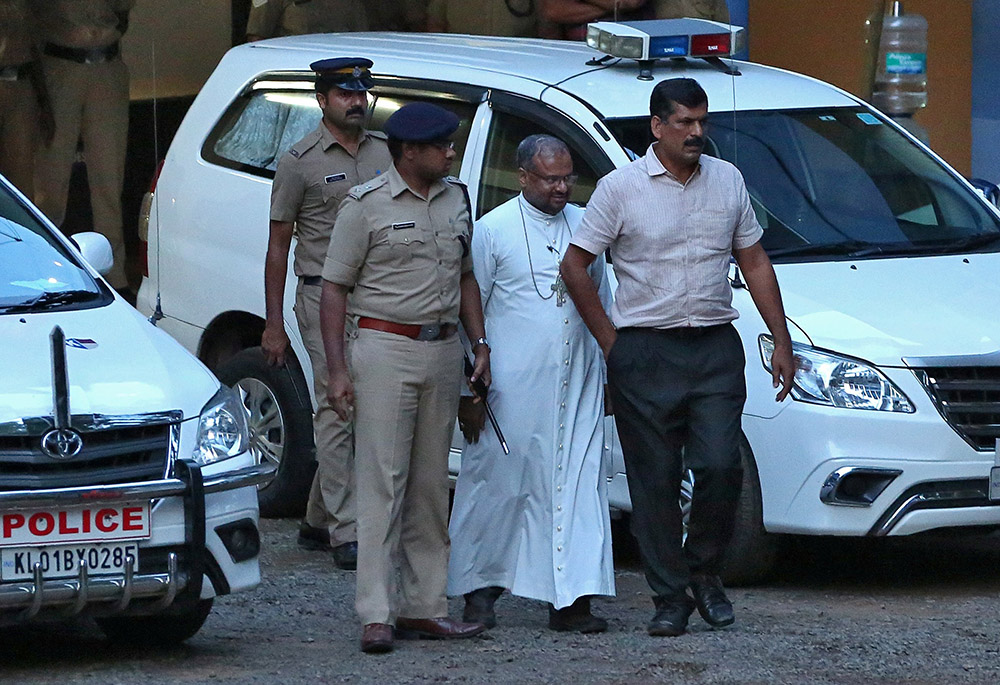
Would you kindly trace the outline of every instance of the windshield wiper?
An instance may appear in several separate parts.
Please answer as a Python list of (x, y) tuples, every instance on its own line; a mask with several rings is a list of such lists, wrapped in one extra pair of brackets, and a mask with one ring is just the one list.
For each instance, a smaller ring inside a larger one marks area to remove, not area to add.
[(882, 253), (884, 246), (863, 241), (848, 241), (846, 242), (832, 243), (815, 245), (811, 244), (768, 250), (768, 254), (772, 259), (789, 256), (809, 256), (842, 255), (849, 257), (858, 257)]
[(21, 313), (35, 311), (41, 311), (64, 305), (89, 301), (100, 298), (100, 293), (88, 290), (77, 289), (73, 290), (45, 292), (30, 300), (16, 304), (9, 305), (0, 310), (6, 313)]

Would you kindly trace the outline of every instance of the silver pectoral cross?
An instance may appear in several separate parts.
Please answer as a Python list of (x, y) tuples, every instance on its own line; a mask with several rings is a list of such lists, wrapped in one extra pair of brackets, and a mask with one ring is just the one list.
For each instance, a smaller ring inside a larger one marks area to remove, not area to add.
[(566, 301), (567, 290), (560, 274), (556, 279), (554, 283), (552, 284), (551, 289), (555, 294), (557, 307), (562, 307)]

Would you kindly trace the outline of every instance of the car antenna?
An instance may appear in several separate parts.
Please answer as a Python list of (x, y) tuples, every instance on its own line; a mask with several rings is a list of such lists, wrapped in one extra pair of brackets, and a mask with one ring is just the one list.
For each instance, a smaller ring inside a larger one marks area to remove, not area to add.
[[(156, 269), (156, 301), (154, 310), (148, 320), (154, 327), (164, 317), (161, 305), (161, 285), (159, 217), (158, 205), (159, 194), (154, 191), (152, 195), (152, 201), (155, 205), (156, 243), (155, 257)], [(158, 104), (155, 38), (151, 43), (152, 71), (152, 92), (153, 144), (154, 156), (153, 163), (154, 183), (159, 169)], [(147, 247), (148, 243), (148, 223), (147, 225)]]

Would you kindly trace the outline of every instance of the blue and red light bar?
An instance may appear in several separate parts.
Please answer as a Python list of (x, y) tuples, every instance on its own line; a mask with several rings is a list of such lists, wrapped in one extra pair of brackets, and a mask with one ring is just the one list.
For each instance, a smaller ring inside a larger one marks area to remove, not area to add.
[(640, 60), (651, 60), (676, 57), (729, 57), (743, 49), (745, 41), (745, 28), (708, 20), (687, 18), (683, 19), (625, 22), (595, 22), (588, 25), (587, 45), (610, 56)]

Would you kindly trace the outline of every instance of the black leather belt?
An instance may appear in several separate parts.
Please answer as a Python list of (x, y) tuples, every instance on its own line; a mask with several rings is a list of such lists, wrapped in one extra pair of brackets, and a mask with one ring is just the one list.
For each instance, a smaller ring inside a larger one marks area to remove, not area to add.
[(44, 54), (49, 56), (76, 62), (82, 64), (89, 64), (109, 62), (118, 56), (120, 51), (118, 42), (106, 46), (95, 48), (72, 48), (50, 43), (46, 43), (43, 49)]
[(300, 276), (300, 280), (303, 285), (312, 286), (322, 286), (322, 276)]
[(0, 67), (0, 81), (15, 81), (27, 79), (29, 77), (32, 63), (28, 62), (20, 65), (12, 65)]

